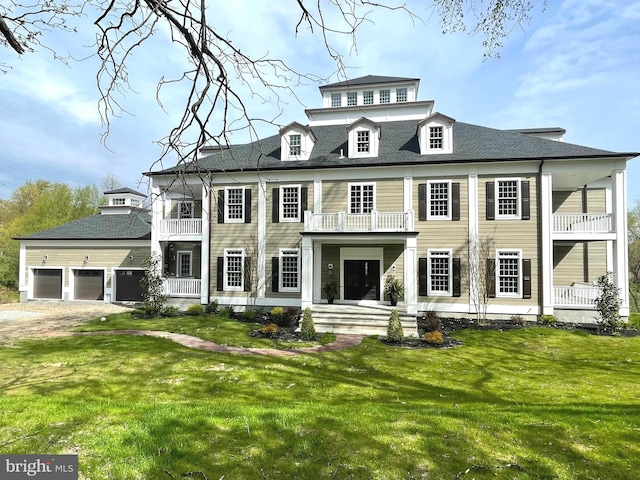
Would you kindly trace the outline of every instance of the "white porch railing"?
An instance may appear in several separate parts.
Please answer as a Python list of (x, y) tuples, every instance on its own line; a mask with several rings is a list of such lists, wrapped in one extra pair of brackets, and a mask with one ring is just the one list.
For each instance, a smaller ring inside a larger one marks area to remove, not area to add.
[(414, 228), (414, 216), (413, 211), (401, 212), (382, 212), (374, 211), (364, 214), (349, 214), (344, 212), (330, 213), (321, 213), (319, 214), (307, 211), (305, 214), (305, 232), (311, 232), (346, 231), (354, 232), (359, 231), (412, 231)]
[(575, 232), (584, 233), (609, 233), (613, 232), (613, 214), (602, 213), (597, 214), (578, 213), (580, 214), (553, 214), (553, 233), (571, 233)]
[(586, 284), (579, 284), (571, 286), (554, 286), (554, 303), (556, 307), (570, 307), (595, 308), (594, 300), (596, 299), (600, 292), (600, 288), (599, 287)]
[(198, 219), (176, 219), (160, 220), (159, 230), (160, 236), (185, 235), (191, 235), (195, 236), (202, 235), (202, 219), (196, 218)]
[(201, 293), (201, 279), (181, 278), (166, 278), (164, 283), (165, 287), (165, 295), (172, 297), (199, 297)]

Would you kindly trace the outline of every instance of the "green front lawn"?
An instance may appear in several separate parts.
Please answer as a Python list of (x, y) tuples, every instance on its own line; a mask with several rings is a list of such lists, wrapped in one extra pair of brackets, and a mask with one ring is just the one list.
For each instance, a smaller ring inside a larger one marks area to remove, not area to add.
[[(78, 453), (81, 478), (122, 480), (186, 478), (231, 479), (627, 479), (640, 477), (640, 338), (602, 337), (544, 328), (508, 331), (466, 331), (456, 334), (466, 345), (451, 350), (394, 348), (368, 337), (360, 346), (336, 352), (288, 357), (238, 356), (192, 350), (163, 339), (111, 335), (33, 340), (0, 350), (0, 453)], [(243, 339), (237, 323), (216, 318), (214, 330), (224, 339)], [(120, 320), (115, 316), (90, 328), (114, 327)], [(190, 316), (170, 322), (199, 322)]]

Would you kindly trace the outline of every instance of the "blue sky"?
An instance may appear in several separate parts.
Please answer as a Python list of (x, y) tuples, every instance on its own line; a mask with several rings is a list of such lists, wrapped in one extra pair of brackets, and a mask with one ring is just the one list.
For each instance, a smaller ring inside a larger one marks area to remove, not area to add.
[[(635, 1), (551, 0), (544, 11), (539, 1), (534, 8), (532, 22), (513, 31), (500, 51), (500, 58), (483, 61), (482, 37), (462, 33), (443, 35), (439, 24), (422, 2), (417, 0), (406, 3), (423, 21), (414, 22), (402, 12), (377, 12), (358, 32), (356, 50), (348, 37), (335, 39), (335, 45), (345, 53), (350, 78), (371, 74), (421, 78), (419, 100), (435, 99), (434, 109), (459, 121), (497, 128), (565, 127), (565, 141), (620, 152), (640, 152), (640, 95), (638, 85), (640, 73), (640, 3)], [(68, 66), (52, 60), (52, 54), (44, 50), (19, 56), (6, 48), (0, 48), (0, 62), (12, 67), (0, 80), (0, 198), (8, 198), (13, 190), (28, 180), (43, 179), (68, 182), (72, 186), (97, 184), (106, 173), (116, 174), (125, 185), (146, 192), (140, 173), (149, 170), (161, 151), (154, 142), (168, 133), (178, 119), (185, 92), (177, 87), (161, 92), (162, 108), (156, 102), (156, 83), (161, 76), (178, 76), (186, 65), (179, 49), (170, 45), (162, 28), (151, 42), (134, 54), (128, 66), (132, 90), (119, 98), (127, 112), (113, 119), (105, 148), (100, 139), (104, 130), (98, 111), (99, 94), (95, 83), (96, 60), (70, 61)], [(296, 1), (235, 0), (231, 2), (216, 2), (214, 25), (246, 53), (282, 58), (294, 69), (327, 78), (336, 69), (326, 52), (319, 34), (302, 31), (296, 39)], [(281, 91), (279, 99), (267, 92), (264, 97), (244, 98), (252, 117), (275, 119), (276, 124), (285, 125), (294, 120), (305, 123), (304, 109), (321, 106), (318, 84), (309, 81), (293, 87), (298, 98)], [(79, 21), (77, 34), (52, 32), (45, 38), (59, 50), (79, 59), (91, 56), (87, 46), (96, 35), (90, 16)], [(640, 158), (629, 163), (629, 207), (640, 199)], [(262, 137), (277, 133), (276, 125), (258, 124), (257, 131)], [(248, 135), (240, 133), (232, 137), (234, 144), (247, 140)]]

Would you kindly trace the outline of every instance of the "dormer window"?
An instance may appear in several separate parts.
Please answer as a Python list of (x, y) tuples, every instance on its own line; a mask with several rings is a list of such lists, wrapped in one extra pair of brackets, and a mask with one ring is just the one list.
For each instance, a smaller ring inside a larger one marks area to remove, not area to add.
[(444, 154), (453, 152), (453, 128), (455, 120), (439, 113), (436, 113), (418, 122), (418, 129), (417, 133), (418, 137), (421, 155), (432, 154)]
[(378, 152), (381, 128), (380, 125), (368, 119), (363, 117), (353, 123), (347, 127), (348, 133), (348, 155), (350, 158), (365, 157), (376, 157)]
[(397, 88), (396, 91), (396, 102), (400, 103), (401, 102), (407, 102), (407, 88)]
[(348, 92), (347, 95), (347, 105), (350, 106), (356, 106), (357, 104), (357, 92)]
[(390, 103), (390, 92), (389, 88), (384, 90), (380, 90), (379, 93), (379, 98), (380, 104), (383, 104)]
[(372, 105), (374, 102), (374, 92), (372, 91), (363, 91), (363, 104), (366, 105)]
[(124, 198), (114, 198), (112, 202), (113, 205), (116, 206), (122, 206), (126, 203)]
[(334, 107), (340, 107), (341, 105), (341, 94), (339, 93), (332, 93), (331, 96), (331, 106)]
[(281, 161), (309, 160), (316, 139), (311, 129), (296, 122), (293, 122), (280, 130), (281, 144)]
[(301, 156), (301, 134), (290, 134), (289, 137), (289, 156)]
[(370, 150), (370, 133), (367, 129), (363, 131), (357, 131), (357, 153), (368, 153)]

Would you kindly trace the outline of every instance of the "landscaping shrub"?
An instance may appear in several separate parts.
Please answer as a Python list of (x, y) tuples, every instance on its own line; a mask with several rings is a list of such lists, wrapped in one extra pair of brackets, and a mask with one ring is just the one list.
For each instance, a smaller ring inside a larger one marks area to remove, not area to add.
[(300, 337), (304, 340), (314, 340), (316, 336), (315, 326), (314, 326), (311, 309), (308, 306), (304, 311), (302, 319)]
[(205, 309), (205, 313), (211, 315), (215, 315), (219, 313), (219, 303), (217, 299), (215, 299), (207, 305)]
[(422, 316), (417, 318), (417, 327), (419, 335), (424, 335), (424, 333), (429, 332), (438, 331), (442, 329), (442, 323), (440, 318), (437, 312), (433, 311), (427, 311)]
[(387, 332), (387, 340), (390, 342), (398, 343), (402, 342), (403, 338), (403, 331), (399, 316), (397, 309), (392, 309), (390, 314)]
[(271, 336), (279, 332), (279, 327), (273, 323), (272, 323), (265, 325), (260, 328), (260, 332), (267, 335)]
[(524, 318), (521, 315), (517, 314), (513, 314), (515, 315), (511, 315), (510, 320), (513, 325), (520, 326), (524, 326), (525, 322)]
[(130, 316), (135, 319), (152, 318), (155, 316), (153, 312), (153, 308), (149, 307), (144, 307), (140, 308), (137, 308), (131, 311)]
[(186, 313), (188, 315), (201, 315), (204, 313), (204, 309), (202, 305), (198, 304), (192, 304), (187, 308)]
[(234, 318), (235, 314), (234, 310), (232, 306), (226, 306), (221, 309), (219, 313), (220, 316), (226, 318)]
[(248, 308), (243, 311), (241, 315), (243, 320), (246, 321), (251, 322), (255, 322), (260, 320), (263, 314), (263, 310), (260, 308)]
[(275, 324), (280, 326), (284, 326), (283, 322), (284, 316), (284, 311), (283, 307), (279, 306), (277, 306), (272, 308), (270, 312), (270, 316), (271, 322), (275, 323)]
[(439, 331), (430, 331), (432, 332), (427, 332), (424, 336), (425, 341), (430, 344), (436, 344), (441, 345), (444, 341), (443, 334)]
[(557, 320), (555, 316), (553, 315), (541, 315), (540, 320), (542, 324), (547, 325), (551, 325), (555, 324)]
[(177, 317), (183, 315), (183, 313), (181, 309), (175, 306), (168, 306), (163, 308), (161, 312), (161, 316), (166, 317)]
[(601, 289), (600, 293), (594, 302), (599, 315), (598, 324), (604, 331), (617, 332), (621, 330), (623, 326), (619, 312), (620, 308), (620, 292), (613, 280), (613, 274), (609, 272), (605, 275), (599, 277), (596, 283)]

